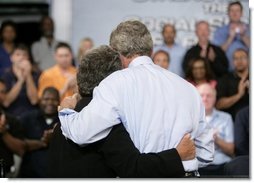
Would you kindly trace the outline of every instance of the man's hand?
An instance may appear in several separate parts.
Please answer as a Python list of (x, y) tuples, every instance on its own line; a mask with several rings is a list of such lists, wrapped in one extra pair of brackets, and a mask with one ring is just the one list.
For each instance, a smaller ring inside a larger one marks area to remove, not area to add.
[(7, 131), (6, 124), (6, 119), (5, 114), (1, 114), (0, 117), (0, 133), (2, 134)]
[(65, 97), (61, 103), (59, 107), (58, 105), (58, 111), (62, 110), (64, 108), (74, 109), (79, 99), (80, 99), (79, 94), (76, 93), (74, 94), (73, 95), (69, 97)]
[(48, 130), (44, 130), (43, 137), (42, 135), (41, 141), (48, 145), (53, 135), (53, 130), (55, 129), (50, 129)]
[(249, 83), (248, 79), (246, 82), (245, 78), (242, 78), (239, 83), (238, 88), (238, 93), (240, 96), (240, 97), (244, 96), (246, 88), (248, 87)]
[(212, 62), (214, 62), (214, 60), (216, 56), (216, 55), (213, 48), (211, 47), (209, 48), (208, 59)]
[(188, 133), (187, 135), (186, 133), (176, 148), (177, 152), (178, 150), (178, 154), (179, 154), (182, 161), (190, 160), (194, 159), (196, 155), (196, 151), (195, 147), (194, 140), (191, 139), (191, 135)]

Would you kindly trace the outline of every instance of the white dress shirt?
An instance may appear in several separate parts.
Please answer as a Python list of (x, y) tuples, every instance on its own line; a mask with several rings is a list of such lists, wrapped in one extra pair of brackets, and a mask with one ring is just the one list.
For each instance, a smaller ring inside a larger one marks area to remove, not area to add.
[(58, 43), (56, 40), (53, 40), (51, 44), (51, 46), (49, 46), (47, 41), (45, 37), (42, 37), (40, 40), (34, 43), (33, 44), (31, 48), (32, 53), (34, 60), (38, 65), (41, 70), (45, 70), (55, 65), (56, 63), (56, 61), (54, 59), (54, 54), (55, 48)]
[(212, 134), (212, 130), (205, 121), (205, 111), (199, 94), (193, 86), (180, 77), (154, 64), (150, 58), (146, 56), (142, 56), (134, 59), (130, 64), (128, 68), (115, 72), (106, 78), (94, 89), (92, 102), (79, 113), (69, 109), (64, 109), (59, 112), (59, 117), (61, 122), (63, 134), (64, 135), (80, 145), (95, 142), (107, 136), (113, 126), (122, 122), (135, 145), (142, 153), (157, 152), (168, 149), (175, 148), (186, 133), (191, 133), (192, 138), (195, 138), (196, 150), (197, 158), (189, 161), (183, 161), (184, 171), (192, 171), (206, 165), (213, 160), (214, 144)]

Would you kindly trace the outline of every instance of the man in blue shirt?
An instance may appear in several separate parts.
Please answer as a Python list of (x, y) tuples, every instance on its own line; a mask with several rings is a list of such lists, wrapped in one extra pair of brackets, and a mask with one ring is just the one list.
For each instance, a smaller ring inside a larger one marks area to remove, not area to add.
[(214, 139), (215, 144), (214, 159), (212, 163), (206, 167), (199, 169), (200, 175), (204, 177), (205, 176), (220, 176), (224, 175), (223, 171), (225, 162), (226, 163), (231, 160), (234, 153), (234, 138), (233, 123), (231, 115), (225, 112), (220, 111), (216, 110), (214, 106), (216, 101), (216, 90), (208, 84), (200, 84), (197, 88), (202, 98), (205, 107), (206, 115), (206, 120), (213, 129)]
[(217, 45), (222, 47), (221, 48), (225, 51), (229, 61), (229, 68), (231, 71), (234, 69), (233, 62), (233, 54), (236, 49), (240, 49), (240, 48), (248, 51), (250, 46), (250, 32), (249, 25), (241, 21), (241, 19), (243, 12), (243, 8), (241, 3), (237, 1), (238, 2), (233, 2), (229, 4), (228, 8), (229, 24), (225, 25), (219, 28), (215, 31), (213, 43)]
[(154, 47), (153, 49), (153, 53), (155, 53), (160, 50), (166, 51), (169, 54), (170, 58), (170, 68), (167, 69), (170, 70), (170, 71), (182, 77), (183, 77), (182, 62), (184, 56), (186, 51), (186, 49), (184, 48), (179, 44), (175, 42), (176, 32), (176, 30), (174, 26), (170, 24), (165, 24), (162, 31), (162, 37), (163, 35), (164, 42), (162, 45)]

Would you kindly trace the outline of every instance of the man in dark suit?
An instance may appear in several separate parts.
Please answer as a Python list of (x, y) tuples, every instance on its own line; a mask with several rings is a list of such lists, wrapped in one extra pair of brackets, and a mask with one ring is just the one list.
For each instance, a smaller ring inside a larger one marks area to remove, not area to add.
[(228, 72), (228, 61), (226, 56), (223, 50), (219, 47), (213, 44), (209, 41), (210, 32), (209, 23), (205, 21), (198, 21), (196, 25), (196, 34), (198, 38), (198, 43), (189, 49), (186, 53), (183, 60), (183, 69), (186, 75), (187, 69), (188, 71), (189, 63), (194, 59), (200, 57), (204, 58), (207, 62), (207, 63), (211, 70), (215, 78), (218, 79)]
[[(122, 124), (115, 125), (107, 137), (97, 142), (81, 147), (77, 145), (70, 140), (66, 140), (62, 133), (60, 125), (59, 123), (54, 130), (53, 138), (50, 145), (49, 156), (49, 177), (102, 177), (183, 177), (185, 174), (183, 166), (181, 161), (193, 159), (195, 155), (194, 141), (190, 140), (189, 135), (185, 136), (177, 147), (172, 149), (163, 151), (159, 153), (140, 153), (139, 151), (134, 145), (128, 133)], [(77, 81), (79, 89), (79, 92), (82, 98), (78, 103), (75, 109), (79, 111), (91, 101), (93, 88), (98, 85), (100, 81), (113, 72), (121, 68), (121, 63), (118, 54), (107, 46), (101, 46), (100, 48), (94, 49), (87, 54), (81, 62), (77, 76)]]

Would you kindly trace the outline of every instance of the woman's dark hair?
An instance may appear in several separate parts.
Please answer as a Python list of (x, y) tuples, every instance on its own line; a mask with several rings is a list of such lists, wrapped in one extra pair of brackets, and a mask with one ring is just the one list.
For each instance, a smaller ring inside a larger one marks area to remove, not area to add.
[(16, 33), (16, 25), (13, 21), (9, 20), (6, 20), (2, 22), (0, 30), (0, 42), (4, 41), (3, 40), (3, 32), (5, 28), (9, 26), (13, 28)]
[(116, 71), (121, 69), (121, 62), (119, 56), (120, 55), (108, 46), (104, 45), (99, 47), (88, 51), (83, 57), (80, 63), (80, 64), (77, 75), (77, 83), (79, 92), (82, 97), (88, 96), (92, 94), (94, 88), (105, 78), (112, 73)]
[(205, 75), (206, 80), (209, 81), (213, 79), (214, 79), (214, 77), (209, 65), (208, 64), (206, 59), (201, 57), (197, 57), (193, 59), (189, 62), (186, 72), (186, 77), (184, 77), (188, 80), (195, 81), (193, 74), (193, 67), (196, 62), (200, 62), (200, 61), (204, 63)]

